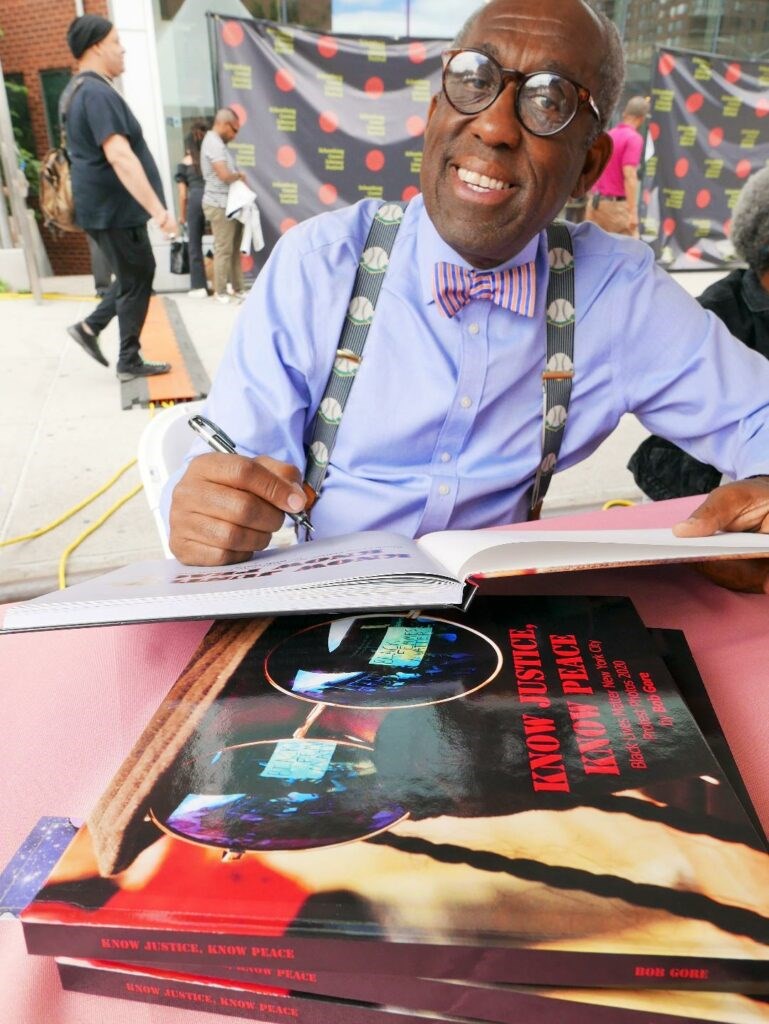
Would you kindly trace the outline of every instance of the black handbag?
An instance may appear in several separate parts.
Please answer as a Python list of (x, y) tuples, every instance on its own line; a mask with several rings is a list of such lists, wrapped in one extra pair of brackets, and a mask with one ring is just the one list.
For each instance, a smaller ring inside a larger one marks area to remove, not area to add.
[(189, 273), (189, 248), (188, 239), (183, 236), (181, 238), (173, 240), (170, 245), (170, 272), (173, 274), (185, 274)]

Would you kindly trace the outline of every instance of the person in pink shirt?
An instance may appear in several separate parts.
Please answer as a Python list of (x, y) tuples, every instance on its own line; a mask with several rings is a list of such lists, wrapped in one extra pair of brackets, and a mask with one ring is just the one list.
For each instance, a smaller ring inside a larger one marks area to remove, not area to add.
[(595, 185), (586, 210), (586, 219), (596, 223), (606, 231), (639, 238), (638, 205), (638, 170), (643, 148), (643, 138), (639, 130), (649, 114), (649, 101), (646, 97), (636, 96), (629, 99), (624, 109), (621, 122), (608, 132), (613, 144), (613, 152), (602, 174)]

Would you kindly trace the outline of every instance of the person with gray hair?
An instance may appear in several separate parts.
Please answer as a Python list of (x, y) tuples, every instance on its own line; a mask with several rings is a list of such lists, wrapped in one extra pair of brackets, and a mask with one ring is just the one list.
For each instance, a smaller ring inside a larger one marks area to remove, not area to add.
[[(725, 323), (731, 333), (748, 347), (769, 359), (769, 166), (752, 175), (742, 190), (735, 208), (730, 233), (735, 252), (748, 266), (736, 269), (707, 288), (698, 298), (699, 303)], [(655, 501), (705, 493), (718, 486), (722, 475), (718, 469), (689, 455), (674, 444), (655, 434), (643, 441), (630, 458), (628, 466), (641, 490)]]
[(237, 181), (245, 181), (245, 175), (238, 170), (228, 145), (235, 137), (240, 127), (238, 116), (230, 107), (217, 110), (212, 127), (204, 136), (200, 151), (200, 164), (204, 181), (203, 210), (211, 226), (214, 242), (214, 298), (223, 304), (231, 301), (226, 289), (229, 282), (232, 290), (232, 297), (236, 302), (245, 296), (244, 282), (240, 259), (240, 246), (243, 230), (243, 224), (236, 219), (229, 219), (226, 215), (227, 199), (230, 185)]

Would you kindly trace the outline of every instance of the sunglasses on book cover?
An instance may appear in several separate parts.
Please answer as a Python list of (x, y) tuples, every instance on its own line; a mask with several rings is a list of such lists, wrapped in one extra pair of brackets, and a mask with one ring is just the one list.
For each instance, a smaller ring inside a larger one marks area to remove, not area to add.
[(354, 735), (321, 738), (307, 735), (327, 707), (348, 711), (408, 714), (409, 709), (461, 699), (485, 686), (497, 676), (503, 662), (500, 650), (488, 637), (464, 625), (415, 613), (392, 616), (377, 614), (346, 617), (308, 627), (279, 642), (264, 658), (266, 682), (281, 694), (312, 705), (303, 723), (289, 735), (222, 747), (211, 756), (201, 783), (166, 815), (150, 810), (150, 818), (162, 831), (191, 842), (222, 849), (227, 860), (251, 851), (301, 850), (337, 845), (371, 837), (408, 818), (408, 808), (389, 798), (378, 779), (374, 747)]

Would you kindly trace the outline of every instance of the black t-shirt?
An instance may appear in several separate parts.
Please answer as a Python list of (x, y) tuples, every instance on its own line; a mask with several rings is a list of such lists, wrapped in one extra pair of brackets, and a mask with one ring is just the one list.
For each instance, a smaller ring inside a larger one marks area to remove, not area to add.
[(190, 191), (203, 191), (205, 183), (202, 174), (191, 164), (180, 162), (177, 166), (177, 170), (175, 176), (175, 181), (185, 184)]
[(82, 83), (72, 96), (66, 118), (67, 147), (72, 161), (71, 175), (77, 223), (82, 227), (97, 229), (138, 226), (146, 223), (150, 216), (124, 187), (106, 158), (101, 145), (115, 133), (125, 136), (143, 168), (150, 183), (162, 202), (164, 197), (158, 169), (145, 141), (140, 124), (118, 92), (98, 74), (85, 72)]

